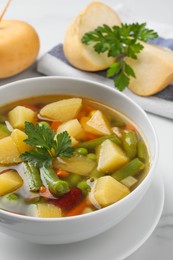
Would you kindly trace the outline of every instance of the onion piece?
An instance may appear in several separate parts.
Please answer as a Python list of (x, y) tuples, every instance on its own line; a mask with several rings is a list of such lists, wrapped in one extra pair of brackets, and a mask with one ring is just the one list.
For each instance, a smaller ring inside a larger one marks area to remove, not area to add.
[(38, 119), (52, 122), (54, 121), (58, 121), (57, 120), (51, 119), (44, 117), (43, 117), (38, 113), (37, 115)]
[(90, 181), (92, 180), (87, 180), (87, 184), (90, 186), (91, 190), (89, 193), (89, 199), (93, 206), (98, 209), (101, 209), (101, 206), (100, 205), (95, 198), (94, 193), (95, 188), (97, 181), (98, 180)]
[(12, 132), (14, 129), (10, 123), (8, 122), (10, 121), (5, 121), (5, 123), (9, 131)]

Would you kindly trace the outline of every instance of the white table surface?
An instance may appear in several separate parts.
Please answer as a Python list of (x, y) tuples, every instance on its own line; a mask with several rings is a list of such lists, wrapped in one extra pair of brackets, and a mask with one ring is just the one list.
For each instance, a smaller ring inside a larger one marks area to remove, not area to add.
[[(148, 114), (157, 132), (160, 145), (160, 158), (158, 164), (158, 169), (162, 175), (165, 188), (165, 204), (161, 219), (155, 230), (147, 241), (134, 253), (127, 260), (152, 260), (173, 259), (173, 185), (173, 169), (172, 165), (173, 153), (173, 121), (153, 115)], [(40, 36), (41, 46), (39, 57), (59, 42), (63, 41), (64, 32), (71, 19), (83, 9), (91, 1), (87, 0), (62, 0), (13, 0), (5, 16), (6, 19), (16, 19), (28, 22), (34, 26)], [(0, 259), (5, 260), (27, 260), (31, 259), (36, 260), (51, 260), (55, 259), (55, 251), (51, 252), (51, 248), (46, 248), (49, 254), (45, 254), (46, 250), (41, 250), (41, 246), (20, 242), (13, 238), (8, 237), (0, 232)], [(143, 1), (135, 0), (104, 0), (103, 2), (113, 7), (119, 3), (123, 3), (140, 15), (148, 19), (166, 23), (173, 25), (173, 0), (156, 0), (147, 0)], [(34, 64), (30, 69), (14, 77), (8, 79), (0, 80), (0, 85), (24, 78), (40, 76), (35, 70)], [(0, 9), (6, 1), (3, 0), (0, 4)], [(59, 260), (58, 255), (57, 251), (57, 259)]]

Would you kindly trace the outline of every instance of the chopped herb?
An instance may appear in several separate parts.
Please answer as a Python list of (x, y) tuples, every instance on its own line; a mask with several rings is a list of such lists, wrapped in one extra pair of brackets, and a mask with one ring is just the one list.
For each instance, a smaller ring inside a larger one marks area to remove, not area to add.
[(60, 157), (71, 157), (74, 151), (74, 148), (70, 147), (71, 143), (71, 140), (69, 134), (65, 131), (61, 133), (56, 136), (55, 134), (50, 128), (43, 124), (41, 125), (38, 123), (35, 125), (29, 122), (25, 122), (25, 133), (26, 133), (28, 137), (24, 142), (33, 147), (33, 149), (24, 153), (20, 155), (23, 161), (27, 161), (33, 163), (33, 165), (40, 168), (44, 166), (45, 167), (51, 167), (53, 158)]

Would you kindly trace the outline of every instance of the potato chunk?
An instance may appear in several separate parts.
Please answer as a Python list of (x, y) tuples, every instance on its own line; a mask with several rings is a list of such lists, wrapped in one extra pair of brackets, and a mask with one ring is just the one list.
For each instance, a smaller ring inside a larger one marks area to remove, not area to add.
[(62, 217), (62, 212), (60, 208), (51, 204), (43, 203), (39, 203), (35, 205), (32, 205), (32, 208), (30, 208), (29, 213), (34, 216), (36, 217), (45, 218), (57, 218)]
[(94, 196), (96, 200), (100, 205), (100, 206), (104, 207), (116, 202), (126, 196), (130, 193), (130, 191), (127, 187), (116, 180), (113, 177), (109, 176), (102, 176), (104, 177), (100, 177), (97, 181), (94, 192)]
[(77, 146), (76, 145), (80, 142), (73, 137), (73, 136), (70, 136), (71, 142), (71, 147)]
[(128, 158), (120, 147), (116, 144), (109, 140), (105, 140), (101, 145), (99, 149), (98, 150), (98, 165), (97, 170), (102, 171), (106, 173), (111, 172), (119, 168), (123, 165), (128, 162), (129, 159)]
[(94, 134), (99, 135), (107, 135), (111, 134), (111, 129), (107, 120), (104, 116), (102, 112), (98, 110), (91, 116), (91, 117), (86, 124), (88, 127), (89, 125), (88, 131)]
[(6, 172), (0, 174), (0, 196), (2, 196), (14, 191), (21, 187), (23, 185), (23, 181), (19, 174), (15, 171), (14, 170), (10, 170)]
[(84, 131), (81, 125), (77, 119), (74, 119), (70, 120), (62, 124), (58, 127), (57, 132), (58, 134), (64, 131), (67, 131), (68, 132), (70, 136), (74, 137), (75, 139), (79, 139), (79, 140), (84, 138)]
[(11, 137), (17, 148), (20, 154), (25, 153), (27, 151), (31, 150), (32, 148), (32, 147), (28, 145), (24, 142), (25, 138), (26, 140), (28, 136), (22, 131), (18, 129), (17, 129), (13, 130), (13, 131), (11, 135)]
[(19, 158), (20, 154), (11, 136), (9, 136), (2, 139), (0, 139), (0, 164), (3, 165), (7, 165), (15, 163), (17, 163), (21, 162), (21, 159)]
[(15, 108), (11, 110), (8, 114), (9, 121), (13, 128), (15, 128), (24, 129), (26, 121), (34, 123), (36, 119), (36, 113), (32, 110), (23, 106), (16, 106)]
[(51, 103), (43, 107), (40, 111), (40, 115), (43, 117), (44, 117), (62, 122), (65, 122), (72, 119), (76, 117), (81, 107), (82, 103), (82, 99), (78, 98), (69, 98), (71, 99), (66, 99)]

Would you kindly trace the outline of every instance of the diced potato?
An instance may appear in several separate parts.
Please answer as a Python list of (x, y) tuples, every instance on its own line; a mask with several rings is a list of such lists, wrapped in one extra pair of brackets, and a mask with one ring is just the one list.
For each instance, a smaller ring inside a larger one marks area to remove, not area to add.
[(73, 136), (70, 136), (71, 140), (71, 147), (73, 147), (79, 143)]
[(107, 120), (104, 116), (102, 112), (98, 110), (91, 116), (91, 117), (86, 124), (86, 125), (90, 127), (88, 130), (92, 133), (98, 135), (107, 135), (111, 134), (111, 129)]
[(70, 120), (62, 124), (58, 127), (57, 132), (58, 134), (64, 131), (67, 131), (68, 132), (70, 136), (74, 137), (75, 139), (79, 139), (79, 140), (84, 138), (84, 131), (81, 125), (77, 119), (74, 119)]
[(19, 188), (23, 185), (23, 181), (19, 174), (17, 172), (13, 170), (10, 170), (6, 172), (0, 174), (0, 196), (2, 196), (7, 194), (13, 192)]
[[(76, 145), (80, 142), (73, 137), (74, 136), (69, 135), (71, 140), (71, 147), (77, 146)], [(55, 140), (56, 138), (57, 134), (56, 136), (55, 134)], [(58, 132), (58, 134), (59, 134), (59, 133)]]
[(100, 177), (97, 181), (94, 192), (94, 196), (96, 200), (99, 204), (100, 206), (104, 207), (116, 202), (126, 196), (130, 193), (130, 191), (127, 187), (116, 180), (113, 177), (109, 176), (102, 176), (104, 177)]
[(90, 117), (86, 116), (88, 117), (85, 116), (81, 117), (80, 122), (80, 123), (85, 131), (91, 133), (92, 133), (93, 129), (92, 127), (91, 129), (91, 127), (87, 125), (87, 123), (90, 119)]
[(20, 154), (11, 136), (9, 136), (2, 139), (0, 139), (0, 164), (3, 165), (7, 165), (15, 163), (17, 163), (21, 162), (21, 159), (19, 158)]
[(106, 173), (112, 172), (112, 171), (116, 170), (126, 163), (127, 163), (129, 159), (128, 158), (120, 147), (116, 144), (109, 140), (105, 140), (101, 145), (98, 151), (98, 165), (97, 169)]
[(54, 167), (56, 168), (60, 168), (62, 169), (70, 172), (73, 173), (85, 176), (89, 175), (90, 172), (96, 167), (96, 163), (95, 161), (88, 158), (84, 156), (80, 157), (74, 157), (70, 158), (58, 159), (54, 162)]
[(43, 107), (40, 111), (40, 115), (43, 117), (44, 117), (62, 122), (65, 122), (72, 119), (76, 117), (78, 113), (81, 108), (82, 104), (82, 99), (78, 98), (69, 98), (71, 99), (66, 99), (51, 103)]
[(27, 151), (31, 150), (32, 148), (32, 147), (28, 145), (23, 141), (26, 140), (28, 136), (22, 131), (18, 129), (14, 129), (16, 130), (12, 130), (14, 131), (12, 132), (11, 137), (17, 148), (20, 154), (25, 153)]
[(16, 106), (15, 108), (11, 110), (8, 114), (9, 121), (13, 128), (18, 128), (23, 130), (25, 126), (25, 123), (26, 121), (34, 123), (36, 120), (36, 113), (32, 110), (23, 106)]
[(93, 209), (91, 207), (87, 207), (83, 210), (82, 214), (85, 214), (93, 212)]
[(62, 210), (58, 207), (51, 204), (43, 203), (37, 203), (39, 204), (31, 205), (31, 208), (29, 210), (29, 214), (36, 217), (45, 218), (57, 218), (62, 217)]

